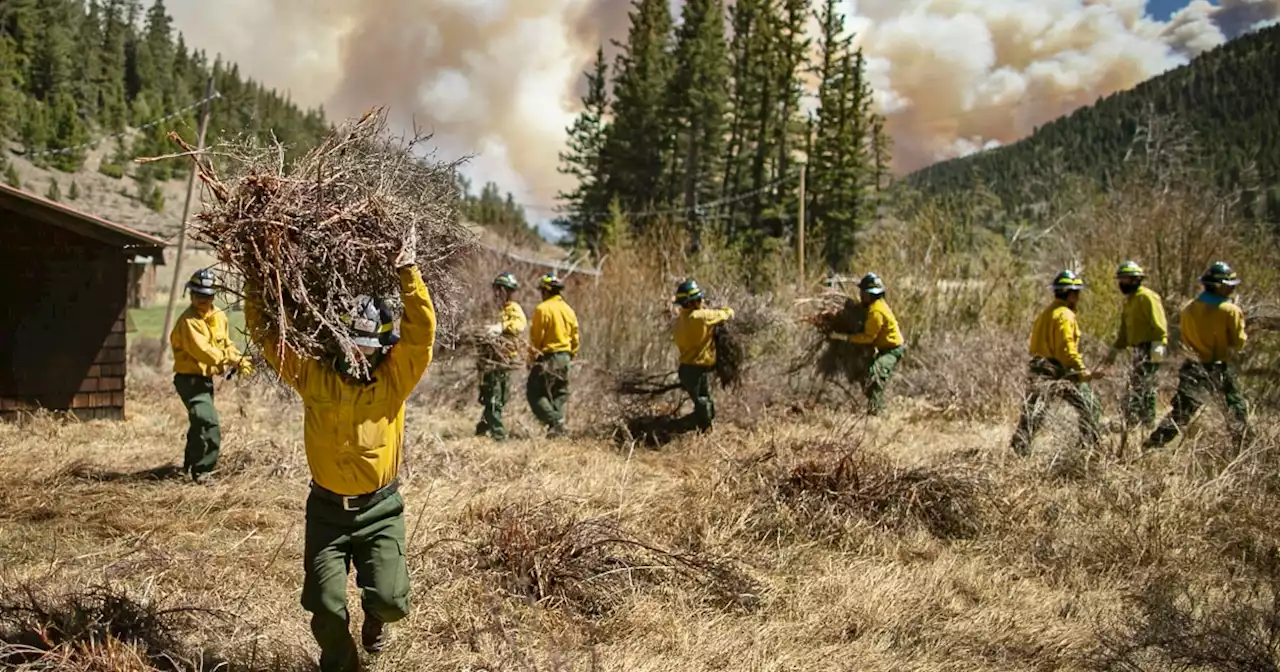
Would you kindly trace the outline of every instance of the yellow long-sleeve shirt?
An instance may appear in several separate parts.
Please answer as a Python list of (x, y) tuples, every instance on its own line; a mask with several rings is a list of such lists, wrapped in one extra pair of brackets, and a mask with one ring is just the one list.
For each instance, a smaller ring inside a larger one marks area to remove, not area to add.
[(1031, 355), (1053, 360), (1072, 372), (1079, 374), (1088, 373), (1079, 350), (1080, 331), (1074, 311), (1062, 300), (1056, 300), (1037, 317), (1032, 330), (1029, 349)]
[(227, 316), (223, 311), (215, 307), (203, 316), (193, 304), (183, 312), (174, 325), (169, 336), (174, 361), (173, 370), (175, 374), (197, 375), (211, 377), (224, 373), (241, 360), (242, 356), (230, 338)]
[(527, 329), (528, 321), (523, 310), (519, 304), (513, 301), (509, 301), (504, 304), (499, 323), (502, 330), (502, 335), (506, 337), (511, 346), (506, 354), (514, 359), (519, 359), (520, 349), (515, 339)]
[(1160, 296), (1146, 287), (1139, 287), (1135, 293), (1126, 297), (1122, 311), (1120, 328), (1113, 347), (1120, 349), (1146, 344), (1167, 345), (1167, 319)]
[[(399, 270), (403, 305), (400, 339), (373, 372), (373, 381), (362, 384), (338, 373), (331, 362), (303, 359), (290, 350), (281, 351), (276, 342), (263, 342), (264, 358), (300, 396), (304, 405), (304, 445), (313, 481), (322, 487), (339, 495), (365, 495), (389, 484), (396, 477), (401, 460), (404, 429), (404, 403), (432, 361), (437, 322), (429, 292), (416, 266)], [(255, 302), (246, 301), (246, 317), (251, 325), (261, 325)]]
[(890, 350), (901, 346), (904, 342), (895, 316), (884, 299), (878, 299), (869, 304), (863, 332), (850, 335), (849, 341), (856, 344), (874, 346), (878, 351)]
[(1247, 340), (1243, 310), (1233, 303), (1224, 302), (1217, 305), (1197, 299), (1192, 301), (1182, 310), (1180, 325), (1182, 345), (1204, 363), (1229, 361), (1236, 352), (1243, 348)]
[(534, 351), (541, 355), (567, 352), (576, 357), (580, 345), (578, 320), (574, 311), (561, 296), (556, 295), (542, 302), (536, 307), (530, 322), (530, 343)]
[(699, 309), (681, 308), (673, 328), (673, 339), (679, 353), (680, 364), (711, 367), (716, 365), (716, 351), (713, 338), (714, 326), (732, 318), (732, 311), (725, 309)]

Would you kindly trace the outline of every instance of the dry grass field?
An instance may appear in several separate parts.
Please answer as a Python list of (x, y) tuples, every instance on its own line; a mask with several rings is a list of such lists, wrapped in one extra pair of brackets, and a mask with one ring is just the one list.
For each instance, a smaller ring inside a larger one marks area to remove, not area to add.
[[(394, 645), (371, 670), (1015, 670), (1164, 669), (1274, 669), (1278, 527), (1277, 430), (1267, 417), (1256, 447), (1232, 461), (1218, 452), (1223, 437), (1216, 416), (1166, 453), (1142, 459), (1072, 453), (1068, 417), (1057, 417), (1029, 461), (1007, 452), (1008, 423), (931, 419), (932, 412), (900, 397), (888, 417), (868, 419), (855, 410), (796, 404), (759, 410), (725, 399), (722, 425), (711, 436), (681, 438), (657, 450), (612, 439), (599, 425), (598, 405), (579, 395), (569, 440), (540, 439), (522, 402), (513, 404), (516, 439), (502, 445), (470, 437), (476, 408), (432, 381), (466, 376), (462, 363), (442, 361), (409, 404), (405, 485), (414, 612), (395, 629)], [(20, 669), (99, 670), (305, 670), (312, 645), (300, 605), (302, 508), (307, 484), (299, 403), (263, 383), (225, 382), (217, 393), (226, 442), (216, 485), (205, 488), (175, 477), (186, 419), (166, 377), (135, 361), (128, 421), (77, 423), (37, 417), (26, 425), (0, 425), (0, 661)]]

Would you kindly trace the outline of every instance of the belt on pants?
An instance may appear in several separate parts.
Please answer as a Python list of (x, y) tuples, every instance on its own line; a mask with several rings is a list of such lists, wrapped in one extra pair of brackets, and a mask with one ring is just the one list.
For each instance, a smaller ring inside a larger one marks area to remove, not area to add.
[(320, 486), (313, 481), (311, 485), (311, 493), (320, 498), (339, 505), (346, 511), (358, 511), (372, 506), (398, 492), (399, 482), (398, 477), (389, 484), (371, 493), (351, 496), (337, 494)]

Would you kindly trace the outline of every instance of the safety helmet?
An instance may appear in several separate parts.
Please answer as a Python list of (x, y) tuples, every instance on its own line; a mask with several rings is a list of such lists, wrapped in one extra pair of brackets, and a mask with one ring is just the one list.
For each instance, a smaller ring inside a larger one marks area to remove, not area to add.
[(193, 294), (197, 294), (202, 296), (211, 297), (217, 295), (217, 278), (209, 268), (197, 270), (186, 284), (186, 288)]
[(356, 298), (357, 309), (344, 320), (351, 330), (354, 342), (357, 346), (378, 348), (393, 345), (399, 340), (393, 331), (394, 317), (384, 301), (376, 297), (362, 295)]
[(501, 287), (512, 290), (518, 289), (519, 284), (515, 276), (509, 272), (504, 272), (497, 276), (492, 283), (494, 287)]
[(1145, 273), (1141, 266), (1134, 261), (1130, 260), (1126, 260), (1119, 265), (1114, 276), (1118, 279), (1123, 278), (1141, 278), (1145, 277)]
[(563, 280), (558, 277), (555, 273), (548, 273), (541, 276), (539, 280), (539, 286), (542, 291), (556, 291), (564, 289), (564, 285)]
[(1223, 285), (1233, 287), (1240, 284), (1240, 280), (1236, 272), (1226, 263), (1221, 261), (1217, 261), (1212, 264), (1200, 278), (1201, 283), (1207, 285)]
[(858, 286), (860, 290), (866, 291), (869, 295), (882, 295), (885, 291), (885, 287), (882, 281), (876, 273), (867, 273), (859, 282)]
[(675, 298), (676, 303), (680, 305), (684, 305), (692, 301), (703, 298), (703, 292), (695, 280), (689, 279), (679, 284), (676, 291)]
[(1074, 272), (1070, 270), (1064, 270), (1055, 277), (1052, 284), (1052, 289), (1057, 293), (1075, 291), (1081, 291), (1085, 286), (1083, 280)]

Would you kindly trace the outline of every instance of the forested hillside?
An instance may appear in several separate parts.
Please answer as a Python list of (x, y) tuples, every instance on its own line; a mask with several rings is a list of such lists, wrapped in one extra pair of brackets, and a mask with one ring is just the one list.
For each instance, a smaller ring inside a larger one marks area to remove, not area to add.
[[(1189, 132), (1189, 137), (1220, 185), (1244, 188), (1255, 197), (1246, 206), (1250, 214), (1273, 221), (1280, 221), (1280, 84), (1280, 25), (1249, 34), (1207, 53), (1188, 64), (1045, 125), (1028, 138), (1009, 146), (934, 165), (910, 176), (908, 183), (934, 194), (964, 191), (980, 183), (1001, 197), (1011, 207), (1043, 201), (1054, 187), (1052, 176), (1067, 174), (1094, 178), (1104, 183), (1115, 174), (1132, 148), (1136, 157), (1144, 151), (1141, 131), (1150, 120), (1173, 115)], [(1255, 184), (1261, 187), (1254, 193), (1247, 189)]]
[[(70, 173), (82, 168), (87, 153), (82, 145), (107, 136), (112, 157), (99, 168), (114, 177), (129, 169), (129, 158), (173, 151), (164, 133), (172, 129), (194, 138), (198, 109), (190, 109), (204, 97), (207, 78), (214, 73), (214, 88), (220, 96), (214, 103), (210, 138), (216, 140), (222, 133), (271, 132), (296, 151), (315, 141), (328, 126), (321, 110), (303, 110), (283, 96), (243, 76), (235, 64), (215, 63), (203, 50), (190, 47), (174, 27), (162, 0), (156, 0), (147, 8), (135, 0), (0, 0), (0, 132), (19, 145), (12, 150), (36, 163)], [(185, 167), (174, 161), (146, 166), (138, 177), (145, 179), (166, 179), (185, 174)], [(117, 135), (127, 129), (146, 126), (182, 110), (183, 114), (135, 134)]]

